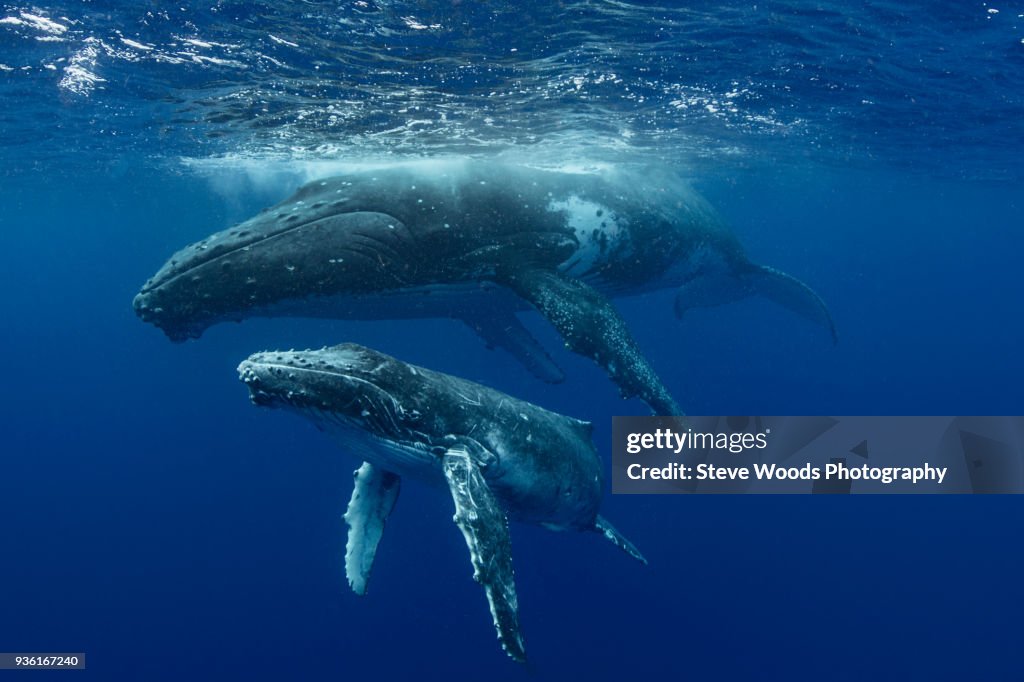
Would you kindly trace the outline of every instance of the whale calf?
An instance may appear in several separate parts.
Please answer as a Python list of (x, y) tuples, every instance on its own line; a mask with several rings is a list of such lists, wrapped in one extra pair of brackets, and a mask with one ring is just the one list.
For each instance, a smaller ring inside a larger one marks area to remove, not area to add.
[(598, 514), (602, 493), (602, 467), (591, 438), (591, 424), (546, 410), (474, 382), (411, 365), (366, 347), (346, 344), (314, 351), (256, 353), (240, 364), (238, 371), (255, 405), (290, 410), (303, 416), (337, 439), (344, 449), (364, 461), (355, 474), (355, 486), (344, 518), (349, 526), (345, 563), (347, 579), (355, 593), (364, 595), (374, 557), (388, 517), (396, 503), (403, 476), (436, 483), (449, 491), (455, 506), (454, 520), (467, 542), (476, 581), (483, 585), (501, 645), (514, 660), (525, 661), (525, 650), (519, 626), (507, 518), (557, 529), (597, 531), (636, 559), (647, 563), (635, 547)]
[(462, 319), (492, 347), (503, 346), (545, 381), (560, 381), (562, 372), (516, 317), (516, 311), (533, 307), (557, 329), (569, 349), (597, 361), (627, 397), (638, 396), (659, 414), (682, 414), (607, 297), (677, 287), (676, 314), (761, 293), (827, 328), (836, 339), (834, 323), (823, 301), (808, 286), (778, 271), (750, 263), (738, 241), (704, 199), (678, 179), (611, 169), (598, 173), (566, 173), (480, 161), (455, 159), (411, 163), (361, 170), (307, 184), (288, 199), (241, 224), (215, 234), (178, 252), (146, 283), (133, 302), (136, 313), (177, 341), (197, 337), (212, 324), (254, 316), (293, 315), (356, 319), (373, 319), (446, 316)]

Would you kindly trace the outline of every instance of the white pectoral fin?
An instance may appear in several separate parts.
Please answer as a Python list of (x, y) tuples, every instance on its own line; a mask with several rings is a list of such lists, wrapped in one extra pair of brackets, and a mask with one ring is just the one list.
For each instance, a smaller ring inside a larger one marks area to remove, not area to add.
[(345, 568), (349, 584), (356, 594), (364, 595), (378, 544), (382, 535), (388, 516), (393, 509), (399, 495), (401, 478), (397, 475), (374, 466), (367, 461), (355, 473), (355, 486), (344, 518), (349, 527), (346, 549)]
[(518, 622), (518, 606), (513, 573), (510, 539), (507, 518), (487, 484), (477, 464), (468, 452), (452, 447), (443, 458), (443, 468), (455, 506), (454, 520), (462, 532), (468, 547), (474, 571), (474, 579), (484, 587), (499, 640), (506, 652), (516, 661), (525, 662), (526, 658), (524, 645)]

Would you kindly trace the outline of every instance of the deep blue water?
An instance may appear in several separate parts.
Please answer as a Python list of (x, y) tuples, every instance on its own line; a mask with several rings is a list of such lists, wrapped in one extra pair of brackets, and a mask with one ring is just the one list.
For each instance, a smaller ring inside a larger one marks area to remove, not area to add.
[(601, 456), (610, 459), (610, 415), (646, 413), (639, 401), (625, 402), (593, 363), (569, 354), (539, 316), (523, 316), (570, 376), (562, 386), (543, 385), (453, 320), (356, 322), (260, 320), (212, 328), (200, 341), (176, 346), (133, 316), (131, 297), (174, 249), (256, 212), (338, 163), (464, 153), (540, 164), (666, 166), (686, 173), (731, 224), (754, 259), (797, 275), (822, 294), (838, 323), (841, 343), (766, 301), (754, 299), (673, 319), (671, 291), (616, 302), (635, 336), (675, 396), (692, 414), (1021, 414), (1024, 379), (1024, 270), (1024, 6), (1019, 3), (696, 3), (683, 8), (643, 2), (480, 3), (460, 2), (273, 3), (0, 5), (0, 358), (4, 358), (0, 403), (0, 651), (87, 651), (90, 669), (75, 679), (592, 679), (1020, 679), (1024, 515), (1019, 497), (606, 496), (603, 511), (650, 559), (641, 568), (596, 537), (512, 526), (520, 614), (531, 664), (522, 668), (501, 653), (446, 498), (407, 484), (383, 540), (367, 598), (354, 597), (343, 580), (344, 511), (356, 462), (301, 419), (252, 408), (233, 368), (252, 351), (357, 341), (413, 362), (483, 382), (561, 412), (592, 420)]

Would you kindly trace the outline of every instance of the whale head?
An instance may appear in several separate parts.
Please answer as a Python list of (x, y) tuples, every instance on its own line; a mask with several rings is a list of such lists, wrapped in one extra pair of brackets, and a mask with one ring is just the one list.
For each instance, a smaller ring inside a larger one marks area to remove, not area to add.
[(419, 402), (424, 391), (418, 389), (424, 381), (419, 369), (371, 349), (353, 343), (318, 350), (296, 351), (270, 351), (253, 354), (238, 366), (239, 379), (249, 388), (251, 401), (257, 406), (283, 409), (297, 413), (336, 435), (388, 443), (393, 447), (403, 446), (425, 448), (429, 445), (422, 407)]
[(392, 472), (426, 480), (439, 480), (441, 459), (451, 450), (472, 451), (475, 459), (483, 468), (489, 485), (512, 516), (520, 520), (542, 522), (557, 528), (589, 528), (593, 524), (601, 498), (601, 464), (592, 441), (590, 424), (543, 409), (472, 382), (411, 365), (374, 350), (351, 343), (318, 350), (256, 352), (239, 365), (238, 372), (256, 406), (286, 410), (303, 417), (334, 438), (345, 449)]
[(408, 232), (403, 221), (385, 212), (357, 209), (346, 195), (337, 193), (333, 182), (315, 182), (284, 202), (235, 227), (214, 234), (175, 253), (134, 298), (134, 310), (141, 319), (158, 327), (174, 342), (198, 337), (209, 327), (221, 321), (238, 321), (254, 315), (290, 314), (289, 306), (308, 309), (320, 305), (327, 307), (332, 296), (366, 293), (399, 287), (415, 277), (416, 260), (407, 248)]

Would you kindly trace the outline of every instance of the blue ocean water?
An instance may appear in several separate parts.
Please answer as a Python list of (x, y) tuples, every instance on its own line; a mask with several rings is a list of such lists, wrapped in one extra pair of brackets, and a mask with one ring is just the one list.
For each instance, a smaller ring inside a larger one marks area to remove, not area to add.
[(1024, 521), (1018, 497), (605, 497), (604, 512), (650, 559), (648, 568), (636, 565), (595, 537), (512, 526), (521, 619), (531, 663), (520, 667), (501, 653), (446, 498), (407, 484), (380, 549), (368, 597), (354, 597), (343, 580), (344, 511), (356, 462), (300, 419), (251, 407), (233, 369), (251, 351), (356, 341), (420, 364), (476, 380), (564, 413), (592, 420), (602, 458), (610, 458), (610, 415), (646, 413), (639, 401), (622, 402), (602, 371), (568, 352), (539, 316), (523, 316), (570, 376), (564, 385), (547, 387), (450, 320), (377, 322), (260, 320), (212, 328), (200, 341), (175, 346), (133, 315), (131, 297), (174, 249), (238, 221), (345, 163), (465, 154), (541, 165), (667, 167), (686, 174), (732, 225), (754, 260), (786, 270), (812, 285), (830, 305), (842, 339), (834, 348), (819, 328), (757, 299), (673, 318), (671, 291), (616, 301), (635, 336), (677, 399), (693, 414), (1020, 414), (1024, 381), (1021, 254), (1024, 250), (1024, 5), (1018, 2), (697, 2), (357, 2), (60, 3), (0, 5), (0, 357), (4, 358), (0, 402), (0, 651), (85, 651), (89, 670), (66, 675), (95, 680), (264, 679), (1019, 679)]

